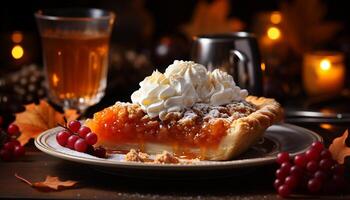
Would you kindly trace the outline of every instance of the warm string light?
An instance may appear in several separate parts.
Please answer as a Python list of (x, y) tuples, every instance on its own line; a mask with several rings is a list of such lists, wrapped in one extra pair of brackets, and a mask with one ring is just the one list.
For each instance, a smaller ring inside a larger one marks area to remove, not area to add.
[(24, 53), (23, 47), (19, 45), (15, 45), (12, 49), (11, 53), (13, 58), (15, 59), (19, 59), (23, 57)]
[(269, 39), (270, 38), (272, 40), (276, 40), (280, 38), (281, 36), (281, 32), (279, 28), (272, 26), (274, 27), (269, 27), (267, 31), (267, 35)]
[(18, 43), (22, 42), (23, 38), (23, 34), (21, 32), (17, 31), (16, 31), (12, 33), (11, 38), (12, 42), (17, 43)]
[(282, 16), (280, 12), (276, 11), (272, 13), (270, 17), (270, 19), (271, 23), (276, 24), (280, 24), (282, 20)]
[(12, 42), (15, 43), (15, 44), (12, 49), (11, 52), (12, 57), (17, 60), (22, 58), (24, 55), (24, 50), (22, 46), (20, 44), (23, 40), (23, 34), (21, 32), (17, 31), (16, 31), (12, 33), (11, 38)]

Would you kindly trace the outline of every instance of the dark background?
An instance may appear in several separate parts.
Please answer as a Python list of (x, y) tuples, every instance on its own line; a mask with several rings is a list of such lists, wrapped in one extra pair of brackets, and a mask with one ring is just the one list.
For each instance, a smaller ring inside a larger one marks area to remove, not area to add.
[[(52, 0), (32, 0), (28, 1), (7, 1), (3, 3), (0, 9), (0, 33), (2, 36), (1, 41), (0, 60), (0, 64), (12, 64), (7, 52), (10, 52), (7, 48), (6, 35), (14, 31), (21, 31), (27, 34), (33, 34), (32, 40), (38, 40), (37, 28), (33, 14), (36, 11), (40, 9), (51, 8), (78, 7), (93, 7), (106, 9), (115, 11), (117, 14), (117, 20), (113, 36), (113, 42), (121, 44), (136, 46), (149, 46), (161, 36), (171, 34), (177, 34), (179, 26), (189, 22), (196, 4), (198, 0), (184, 0), (174, 1), (152, 0), (138, 1), (118, 0), (114, 1), (110, 0), (102, 0), (98, 1), (92, 0), (76, 0), (72, 1)], [(273, 0), (255, 1), (257, 0), (231, 0), (231, 7), (230, 16), (236, 17), (248, 25), (244, 28), (249, 31), (251, 27), (252, 21), (256, 13), (263, 11), (277, 10), (281, 1)], [(128, 27), (126, 24), (132, 15), (138, 15), (138, 13), (133, 13), (132, 6), (134, 3), (142, 5), (154, 21), (154, 30), (150, 41), (141, 41), (137, 34), (130, 34), (132, 27)], [(338, 34), (342, 36), (349, 36), (349, 12), (347, 9), (347, 1), (323, 0), (327, 8), (326, 20), (332, 20), (342, 22), (344, 27)], [(40, 54), (34, 53), (33, 57), (26, 62), (40, 62)], [(40, 46), (35, 43), (32, 46), (32, 51), (36, 52), (40, 50)]]

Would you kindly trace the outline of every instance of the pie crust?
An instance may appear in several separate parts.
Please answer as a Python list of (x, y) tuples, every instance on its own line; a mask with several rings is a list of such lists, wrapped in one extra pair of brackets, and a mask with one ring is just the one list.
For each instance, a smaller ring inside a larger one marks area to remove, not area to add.
[[(239, 155), (247, 150), (252, 145), (258, 141), (263, 135), (266, 129), (274, 123), (281, 120), (283, 111), (279, 103), (272, 99), (263, 97), (247, 96), (246, 101), (254, 105), (256, 110), (248, 115), (234, 120), (227, 126), (226, 135), (222, 136), (221, 140), (215, 148), (204, 148), (194, 147), (186, 148), (186, 153), (190, 155), (195, 155), (202, 160), (229, 160)], [(167, 151), (171, 153), (175, 153), (179, 150), (174, 148), (173, 146), (159, 143), (160, 142), (154, 143), (148, 141), (141, 144), (135, 143), (125, 143), (119, 144), (115, 141), (101, 140), (98, 143), (110, 149), (117, 149), (119, 151), (123, 151), (127, 152), (131, 149), (139, 149), (143, 152), (149, 154), (158, 154)], [(93, 125), (89, 127), (95, 132)], [(86, 124), (89, 126), (89, 119)], [(97, 131), (96, 134), (100, 134)]]

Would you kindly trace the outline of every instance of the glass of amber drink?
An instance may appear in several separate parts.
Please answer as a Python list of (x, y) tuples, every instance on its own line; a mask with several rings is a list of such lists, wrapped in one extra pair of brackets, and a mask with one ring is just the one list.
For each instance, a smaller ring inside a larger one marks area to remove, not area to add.
[(63, 106), (64, 109), (71, 108), (77, 109), (82, 113), (88, 107), (99, 102), (103, 96), (107, 80), (109, 45), (109, 40), (115, 17), (114, 13), (98, 9), (59, 9), (57, 10), (45, 10), (36, 12), (35, 15), (42, 41), (43, 53), (43, 58), (49, 97), (54, 102)]

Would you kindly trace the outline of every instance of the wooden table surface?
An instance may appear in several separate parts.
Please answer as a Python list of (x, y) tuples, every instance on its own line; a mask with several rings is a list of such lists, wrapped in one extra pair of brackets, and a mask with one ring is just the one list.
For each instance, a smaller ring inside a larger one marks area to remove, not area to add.
[[(226, 177), (217, 179), (173, 180), (155, 180), (145, 179), (141, 177), (137, 178), (126, 177), (121, 175), (111, 175), (96, 171), (87, 165), (67, 161), (47, 155), (36, 149), (33, 145), (29, 145), (26, 156), (15, 162), (0, 162), (0, 199), (104, 199), (207, 199), (282, 199), (276, 195), (272, 185), (274, 178), (274, 172), (277, 166), (274, 164), (255, 168), (239, 175), (233, 172), (233, 174), (228, 173)], [(79, 182), (78, 186), (73, 188), (60, 191), (46, 192), (39, 191), (15, 178), (15, 173), (32, 181), (43, 181), (47, 175), (57, 176), (64, 180), (75, 180)], [(324, 137), (326, 144), (333, 138), (340, 135), (344, 128), (343, 126), (333, 130), (322, 130), (314, 126), (306, 128), (312, 128)], [(321, 198), (338, 199), (350, 199), (350, 191), (348, 194), (333, 196), (324, 196)], [(294, 195), (295, 198), (303, 199), (307, 198), (309, 199), (318, 198), (317, 196)], [(206, 173), (201, 176), (205, 177)]]

